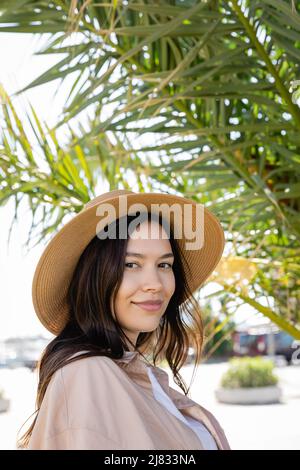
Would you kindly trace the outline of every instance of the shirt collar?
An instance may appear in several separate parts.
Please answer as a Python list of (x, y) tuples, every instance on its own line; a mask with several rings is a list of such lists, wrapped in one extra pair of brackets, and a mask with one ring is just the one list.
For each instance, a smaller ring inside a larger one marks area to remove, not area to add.
[(186, 408), (194, 405), (196, 403), (187, 396), (171, 388), (169, 384), (169, 376), (167, 372), (161, 368), (153, 365), (149, 362), (137, 351), (125, 351), (122, 358), (114, 359), (124, 371), (126, 371), (129, 376), (138, 383), (142, 385), (147, 389), (152, 391), (152, 384), (147, 372), (147, 367), (150, 367), (156, 378), (164, 390), (171, 398), (177, 407), (179, 409)]
[(135, 360), (136, 360), (139, 356), (141, 361), (143, 358), (138, 351), (124, 351), (122, 357), (118, 359), (113, 359), (119, 363), (129, 363)]

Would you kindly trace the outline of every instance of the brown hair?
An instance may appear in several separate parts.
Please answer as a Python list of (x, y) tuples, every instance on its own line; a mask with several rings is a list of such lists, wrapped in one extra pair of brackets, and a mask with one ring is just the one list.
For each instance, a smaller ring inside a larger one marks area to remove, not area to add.
[[(66, 364), (91, 356), (105, 356), (118, 360), (128, 348), (126, 339), (131, 343), (134, 349), (143, 355), (150, 353), (155, 366), (162, 360), (166, 360), (173, 374), (175, 383), (182, 389), (186, 396), (189, 392), (179, 372), (186, 361), (189, 347), (195, 347), (195, 363), (194, 372), (201, 359), (203, 343), (203, 326), (201, 312), (197, 302), (189, 290), (184, 269), (185, 259), (169, 225), (159, 216), (158, 221), (167, 231), (174, 256), (173, 270), (175, 278), (175, 290), (157, 329), (152, 332), (141, 332), (138, 336), (136, 346), (132, 343), (122, 330), (111, 310), (111, 305), (122, 282), (128, 238), (129, 224), (136, 216), (126, 216), (127, 226), (127, 238), (111, 238), (101, 239), (96, 235), (84, 249), (74, 271), (67, 295), (69, 310), (69, 320), (63, 329), (46, 347), (42, 354), (37, 366), (39, 378), (36, 401), (36, 415), (33, 422), (21, 438), (17, 440), (17, 448), (27, 448), (48, 384), (54, 373)], [(116, 230), (119, 228), (121, 219), (116, 219), (111, 225), (103, 229), (103, 233), (114, 225)], [(147, 212), (144, 218), (154, 220), (154, 215)], [(73, 358), (70, 356), (83, 350), (87, 351)]]

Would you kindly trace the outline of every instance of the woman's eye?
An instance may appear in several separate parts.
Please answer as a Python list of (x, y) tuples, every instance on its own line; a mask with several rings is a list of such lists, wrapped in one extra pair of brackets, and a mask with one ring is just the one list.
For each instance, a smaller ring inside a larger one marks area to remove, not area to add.
[(172, 268), (172, 264), (168, 263), (162, 263), (160, 264), (166, 265), (171, 268)]
[[(172, 268), (172, 264), (168, 263), (160, 263), (160, 265), (167, 265), (167, 267)], [(128, 267), (128, 265), (132, 265), (136, 264), (137, 266), (137, 263), (132, 262), (129, 262), (125, 263), (125, 266)]]
[(137, 266), (137, 263), (136, 263), (130, 262), (132, 263), (125, 263), (125, 265), (127, 268), (131, 266), (127, 266), (130, 264), (136, 264)]
[(138, 264), (137, 263), (129, 262), (127, 263), (125, 263), (126, 268), (128, 265)]

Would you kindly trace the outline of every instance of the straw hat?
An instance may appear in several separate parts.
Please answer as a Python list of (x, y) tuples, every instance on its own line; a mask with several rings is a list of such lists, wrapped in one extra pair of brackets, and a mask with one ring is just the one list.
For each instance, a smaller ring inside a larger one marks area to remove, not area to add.
[[(203, 242), (201, 248), (191, 249), (187, 247), (191, 239), (190, 235), (185, 236), (185, 228), (182, 232), (181, 238), (175, 237), (187, 262), (186, 271), (187, 282), (192, 293), (199, 288), (214, 270), (222, 255), (224, 247), (224, 232), (217, 218), (203, 206), (190, 199), (179, 196), (162, 193), (136, 193), (126, 190), (114, 190), (96, 197), (88, 202), (80, 212), (61, 229), (50, 241), (39, 259), (34, 275), (32, 287), (33, 304), (37, 315), (42, 324), (52, 333), (57, 336), (67, 322), (69, 313), (66, 298), (68, 288), (78, 261), (82, 253), (91, 240), (105, 227), (118, 218), (127, 215), (135, 215), (140, 209), (131, 210), (134, 204), (143, 204), (147, 211), (153, 213), (157, 212), (154, 205), (163, 206), (169, 210), (169, 223), (173, 230), (182, 228), (188, 222), (192, 231), (203, 235)], [(102, 209), (104, 204), (115, 210), (101, 219), (97, 210)], [(179, 221), (172, 214), (170, 207), (175, 205), (182, 209), (182, 217)], [(197, 206), (202, 208), (202, 222), (197, 216)], [(120, 200), (127, 202), (121, 206)], [(190, 209), (185, 212), (187, 206)]]

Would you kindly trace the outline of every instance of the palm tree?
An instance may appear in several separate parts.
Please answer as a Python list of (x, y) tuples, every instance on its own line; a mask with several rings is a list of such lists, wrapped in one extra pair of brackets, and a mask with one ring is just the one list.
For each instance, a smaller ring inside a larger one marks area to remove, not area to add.
[[(264, 310), (254, 297), (271, 294), (275, 300), (272, 319), (282, 326), (287, 311), (283, 305), (286, 294), (286, 275), (289, 279), (289, 293), (295, 301), (288, 305), (288, 322), (295, 337), (300, 337), (300, 290), (299, 286), (300, 190), (300, 112), (295, 85), (300, 78), (300, 33), (299, 8), (294, 2), (281, 0), (181, 1), (119, 1), (107, 2), (54, 0), (49, 3), (11, 0), (1, 3), (0, 32), (51, 33), (51, 38), (39, 53), (44, 54), (64, 54), (60, 61), (19, 92), (72, 74), (74, 82), (57, 128), (93, 109), (95, 116), (90, 128), (79, 136), (73, 136), (70, 148), (78, 148), (110, 132), (122, 142), (122, 162), (128, 162), (137, 175), (144, 174), (151, 188), (161, 187), (184, 194), (204, 204), (219, 216), (226, 230), (230, 253), (250, 260), (257, 259), (258, 272), (251, 282), (249, 296), (223, 283), (229, 301), (233, 294)], [(152, 154), (157, 157), (158, 163), (152, 161)]]
[[(113, 145), (106, 135), (101, 135), (97, 138), (90, 139), (82, 146), (71, 144), (83, 130), (81, 126), (77, 132), (68, 124), (68, 140), (64, 145), (60, 144), (56, 131), (48, 127), (46, 123), (41, 122), (34, 108), (30, 105), (30, 110), (23, 122), (17, 113), (10, 98), (2, 87), (0, 87), (0, 96), (2, 104), (2, 116), (5, 124), (0, 130), (0, 205), (4, 205), (9, 198), (14, 198), (16, 213), (9, 230), (9, 239), (14, 222), (18, 219), (18, 210), (21, 200), (26, 197), (32, 213), (32, 222), (27, 241), (27, 248), (35, 240), (34, 246), (41, 242), (47, 242), (53, 233), (70, 216), (80, 211), (91, 198), (96, 196), (95, 190), (99, 184), (112, 186), (116, 184), (121, 186), (125, 189), (130, 189), (129, 179), (126, 171), (131, 163), (128, 158), (124, 158), (124, 146), (119, 140)], [(145, 189), (141, 180), (137, 175), (141, 191)], [(133, 152), (129, 157), (133, 163), (136, 157)], [(29, 130), (33, 131), (34, 140), (30, 133)]]

